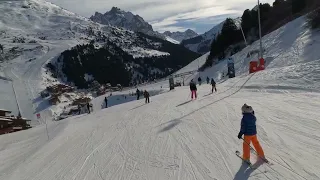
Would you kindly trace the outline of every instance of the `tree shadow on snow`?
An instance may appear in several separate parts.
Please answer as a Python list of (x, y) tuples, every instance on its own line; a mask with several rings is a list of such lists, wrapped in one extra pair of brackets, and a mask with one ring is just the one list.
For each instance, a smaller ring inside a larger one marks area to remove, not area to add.
[(175, 119), (173, 120), (172, 120), (166, 123), (167, 124), (169, 125), (167, 125), (158, 132), (158, 133), (162, 133), (168, 131), (172, 129), (183, 121), (176, 119)]
[(191, 102), (193, 100), (188, 100), (190, 101), (187, 101), (176, 106), (177, 107), (182, 106)]
[(44, 100), (40, 102), (35, 110), (35, 113), (38, 113), (48, 108), (50, 105), (48, 100)]
[[(248, 166), (246, 163), (242, 163), (241, 167), (240, 168), (236, 174), (233, 180), (248, 180), (251, 174), (252, 173), (263, 164), (263, 161), (258, 161), (254, 164), (253, 165), (254, 169), (249, 167)], [(257, 173), (256, 175), (258, 175)]]
[(43, 100), (41, 96), (39, 96), (35, 99), (33, 99), (33, 103), (36, 103), (41, 101), (42, 100)]

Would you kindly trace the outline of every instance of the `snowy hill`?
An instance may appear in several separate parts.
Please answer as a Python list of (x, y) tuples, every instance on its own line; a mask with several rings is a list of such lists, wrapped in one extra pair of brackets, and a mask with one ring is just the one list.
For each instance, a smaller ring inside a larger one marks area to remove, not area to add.
[[(219, 24), (215, 26), (211, 29), (203, 34), (199, 35), (189, 39), (184, 40), (180, 43), (189, 49), (195, 52), (202, 54), (204, 54), (210, 51), (210, 48), (212, 40), (221, 32), (223, 25), (226, 22), (224, 21)], [(240, 18), (237, 18), (233, 19), (236, 25), (239, 26), (240, 20)]]
[[(35, 120), (35, 114), (40, 113), (45, 117), (51, 118), (56, 111), (55, 108), (49, 105), (48, 101), (39, 97), (39, 93), (48, 86), (56, 84), (66, 83), (68, 77), (63, 75), (58, 79), (51, 77), (53, 76), (57, 77), (55, 73), (50, 73), (44, 66), (50, 62), (53, 63), (62, 58), (61, 53), (67, 50), (77, 49), (77, 45), (93, 44), (95, 50), (104, 49), (106, 44), (112, 44), (109, 53), (114, 57), (121, 59), (139, 60), (140, 63), (126, 62), (126, 71), (130, 71), (131, 75), (145, 81), (145, 77), (150, 73), (163, 75), (163, 72), (153, 65), (148, 65), (163, 58), (167, 63), (171, 57), (175, 59), (168, 66), (167, 73), (179, 69), (194, 59), (198, 55), (181, 46), (175, 45), (161, 39), (107, 25), (102, 25), (68, 11), (51, 3), (41, 0), (31, 0), (29, 1), (0, 1), (0, 11), (4, 13), (0, 17), (0, 43), (4, 48), (4, 52), (0, 54), (0, 74), (12, 79), (14, 86), (6, 85), (4, 92), (10, 92), (10, 103), (6, 100), (0, 101), (0, 107), (4, 108), (6, 107), (13, 111), (14, 115), (18, 115), (19, 108), (23, 116), (29, 119)], [(69, 102), (82, 95), (68, 94), (71, 98), (63, 97), (60, 103)], [(181, 59), (174, 58), (176, 54), (188, 54), (189, 57)], [(143, 64), (142, 58), (152, 59), (145, 64), (147, 65), (141, 67), (137, 64)], [(13, 90), (17, 91), (18, 109), (15, 100)], [(63, 64), (54, 70), (61, 72)], [(77, 72), (77, 67), (73, 66), (73, 72)], [(84, 71), (81, 77), (87, 76)], [(1, 98), (6, 99), (7, 95), (1, 96)], [(40, 125), (45, 120), (39, 120)], [(124, 52), (121, 57), (119, 52)], [(112, 58), (112, 62), (117, 61)], [(131, 70), (133, 66), (136, 70)], [(90, 65), (98, 65), (91, 63)], [(6, 106), (7, 102), (10, 106)]]
[[(210, 85), (198, 85), (198, 100), (190, 101), (190, 87), (178, 87), (172, 91), (151, 97), (151, 104), (146, 104), (141, 100), (115, 106), (99, 111), (104, 97), (100, 97), (94, 100), (96, 112), (86, 115), (80, 115), (61, 121), (48, 123), (49, 140), (45, 134), (46, 126), (39, 126), (26, 131), (0, 136), (0, 179), (13, 180), (45, 179), (52, 180), (88, 179), (92, 180), (109, 179), (149, 179), (174, 180), (178, 179), (235, 180), (268, 180), (272, 179), (299, 180), (320, 180), (320, 142), (320, 128), (319, 115), (320, 101), (319, 52), (320, 32), (308, 30), (305, 18), (302, 17), (263, 37), (267, 66), (265, 71), (248, 75), (249, 61), (257, 57), (247, 58), (248, 53), (258, 48), (258, 41), (234, 55), (236, 73), (237, 77), (232, 79), (225, 79), (220, 76), (227, 69), (225, 60), (201, 73), (202, 77), (210, 76), (218, 80), (217, 93), (210, 94)], [(237, 138), (240, 127), (241, 107), (245, 102), (253, 106), (257, 120), (258, 138), (271, 165), (260, 162), (252, 152), (251, 159), (256, 169), (248, 168), (235, 154), (236, 150), (242, 151), (242, 141)], [(178, 73), (197, 69), (199, 64), (204, 63), (205, 55), (183, 68)], [(168, 85), (167, 80), (146, 86), (139, 89), (160, 90)], [(198, 72), (185, 80), (198, 77)], [(135, 90), (131, 89), (121, 93), (125, 94)]]
[[(284, 85), (280, 84), (285, 76), (286, 81), (286, 85), (290, 83), (290, 87), (282, 87), (285, 88), (301, 89), (301, 84), (304, 84), (304, 89), (309, 89), (315, 91), (318, 87), (318, 83), (309, 83), (315, 81), (317, 82), (319, 77), (318, 73), (315, 73), (319, 68), (317, 64), (320, 58), (320, 54), (317, 52), (319, 47), (318, 39), (320, 38), (320, 34), (316, 32), (309, 30), (305, 17), (300, 17), (275, 31), (263, 37), (263, 47), (265, 50), (264, 54), (268, 71), (259, 72), (260, 76), (253, 76), (262, 82), (262, 86), (273, 88), (279, 87), (280, 88)], [(236, 76), (240, 76), (248, 73), (250, 60), (258, 60), (257, 48), (259, 50), (259, 41), (254, 42), (254, 43), (233, 56), (235, 63)], [(212, 67), (207, 69), (199, 75), (204, 79), (208, 76), (216, 79), (219, 81), (224, 79), (221, 74), (227, 74), (227, 61), (223, 60)], [(208, 53), (207, 53), (176, 73), (182, 73), (188, 71), (196, 70), (195, 65), (198, 65), (198, 59), (201, 67), (204, 64)], [(196, 73), (189, 80), (192, 78), (198, 78), (199, 73)], [(253, 84), (249, 85), (250, 81), (246, 84), (249, 86), (256, 86)], [(253, 57), (248, 57), (249, 53), (251, 53)], [(292, 71), (288, 71), (288, 69), (292, 69)]]
[(180, 43), (189, 49), (195, 52), (197, 52), (203, 54), (209, 51), (210, 50), (210, 46), (212, 41), (215, 37), (221, 30), (224, 23), (224, 22), (221, 23), (215, 26), (207, 32), (203, 34), (197, 36), (186, 40), (184, 40)]
[(196, 36), (198, 36), (198, 34), (192, 30), (189, 29), (184, 32), (173, 32), (167, 31), (163, 33), (164, 35), (169, 37), (175, 40), (180, 42), (184, 40), (192, 38)]

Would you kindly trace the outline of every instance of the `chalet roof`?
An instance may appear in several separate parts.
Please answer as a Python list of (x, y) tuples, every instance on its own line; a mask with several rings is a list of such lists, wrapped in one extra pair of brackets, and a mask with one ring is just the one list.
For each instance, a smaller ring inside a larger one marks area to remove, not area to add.
[(4, 112), (11, 113), (12, 111), (7, 110), (3, 109), (0, 109), (0, 112)]
[(0, 121), (3, 121), (12, 122), (12, 120), (4, 118), (1, 118), (0, 116)]

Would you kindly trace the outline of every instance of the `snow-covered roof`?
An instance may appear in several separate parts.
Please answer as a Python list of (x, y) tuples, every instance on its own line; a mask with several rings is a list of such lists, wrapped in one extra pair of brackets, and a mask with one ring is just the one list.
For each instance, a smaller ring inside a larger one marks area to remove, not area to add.
[(1, 118), (0, 116), (0, 121), (3, 121), (12, 122), (12, 120), (4, 118)]
[(0, 109), (1, 112), (6, 112), (11, 113), (12, 111), (7, 110), (3, 109)]

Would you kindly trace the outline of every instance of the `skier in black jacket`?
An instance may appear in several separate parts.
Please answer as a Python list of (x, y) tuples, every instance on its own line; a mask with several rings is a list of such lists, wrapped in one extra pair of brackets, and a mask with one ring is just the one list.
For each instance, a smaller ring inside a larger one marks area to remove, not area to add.
[(106, 96), (104, 100), (105, 102), (105, 108), (109, 107), (108, 106), (108, 100)]
[(196, 84), (192, 81), (194, 80), (191, 80), (190, 85), (191, 94), (191, 98), (192, 100), (195, 96), (195, 100), (197, 97), (197, 89)]
[(198, 80), (199, 84), (200, 86), (202, 82), (202, 81), (201, 77), (199, 76)]
[(140, 97), (140, 93), (139, 89), (136, 90), (137, 99), (138, 101)]
[(216, 85), (216, 83), (212, 77), (211, 81), (212, 89), (212, 94), (215, 89), (215, 92), (217, 92)]

